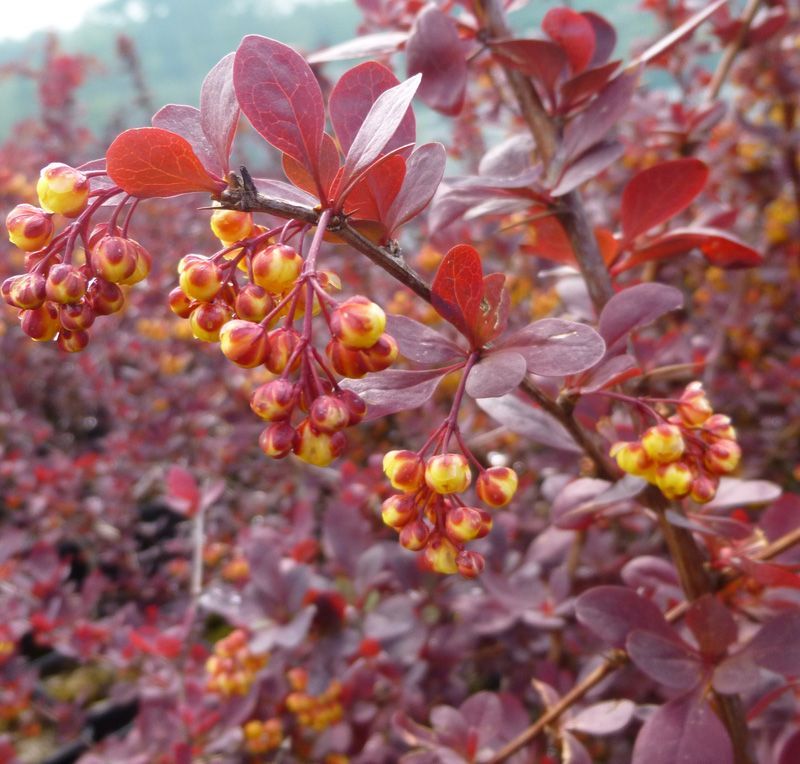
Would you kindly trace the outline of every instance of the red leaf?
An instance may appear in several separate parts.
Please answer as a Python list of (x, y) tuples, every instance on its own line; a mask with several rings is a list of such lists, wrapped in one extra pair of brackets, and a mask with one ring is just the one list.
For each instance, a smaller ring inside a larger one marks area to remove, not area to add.
[(712, 264), (729, 268), (758, 266), (762, 261), (762, 255), (731, 234), (714, 228), (693, 227), (675, 229), (636, 250), (626, 259), (614, 267), (612, 273), (617, 274), (645, 262), (664, 259), (686, 253), (695, 248), (699, 249)]
[(603, 88), (619, 67), (620, 61), (613, 61), (598, 67), (586, 70), (567, 81), (561, 87), (561, 95), (564, 105), (562, 112), (583, 101)]
[(290, 47), (271, 39), (257, 35), (247, 35), (242, 41), (235, 55), (234, 68), (234, 86), (240, 107), (253, 126), (269, 143), (305, 166), (315, 178), (319, 177), (320, 152), (325, 124), (324, 104), (320, 87), (311, 69), (303, 58)]
[(524, 252), (558, 263), (568, 265), (576, 265), (573, 248), (563, 227), (555, 215), (547, 215), (530, 222), (532, 243), (521, 247)]
[(603, 17), (595, 12), (585, 10), (582, 14), (592, 26), (595, 37), (595, 51), (590, 65), (597, 67), (606, 62), (611, 56), (617, 43), (617, 36), (614, 26)]
[(168, 104), (160, 109), (151, 119), (151, 125), (179, 135), (187, 140), (191, 146), (194, 153), (209, 172), (222, 176), (225, 171), (215, 149), (203, 131), (200, 112), (197, 108), (186, 105)]
[(187, 516), (193, 516), (199, 507), (200, 501), (200, 491), (194, 476), (188, 471), (178, 466), (172, 466), (166, 475), (167, 502), (172, 509)]
[(224, 57), (209, 71), (202, 84), (200, 96), (200, 116), (202, 128), (206, 137), (215, 150), (222, 172), (228, 171), (230, 153), (238, 122), (240, 113), (233, 82), (233, 71), (235, 54), (231, 53)]
[(549, 10), (542, 21), (542, 28), (544, 32), (564, 49), (569, 59), (572, 70), (577, 73), (586, 68), (592, 59), (595, 48), (595, 38), (594, 29), (590, 21), (581, 14), (569, 8), (563, 7)]
[(406, 45), (407, 71), (409, 75), (421, 73), (423, 77), (419, 90), (420, 98), (430, 107), (444, 114), (451, 116), (458, 114), (462, 109), (466, 89), (467, 67), (463, 47), (454, 22), (450, 17), (430, 4), (417, 16)]
[(512, 67), (533, 78), (543, 86), (552, 99), (557, 81), (567, 65), (568, 59), (563, 49), (558, 45), (547, 40), (529, 39), (516, 39), (492, 43), (493, 55), (502, 63)]
[(372, 166), (353, 187), (346, 199), (344, 206), (345, 213), (355, 219), (372, 220), (383, 223), (392, 204), (400, 191), (405, 177), (406, 167), (403, 157), (396, 155), (390, 155)]
[(108, 176), (127, 193), (138, 198), (168, 197), (186, 193), (205, 191), (217, 193), (225, 189), (225, 182), (210, 174), (203, 166), (187, 140), (176, 134), (160, 128), (146, 127), (127, 130), (117, 137), (108, 149), (106, 156)]
[(432, 286), (432, 304), (438, 313), (457, 328), (473, 343), (476, 339), (474, 332), (480, 313), (480, 308), (484, 287), (481, 261), (477, 252), (472, 246), (461, 244), (450, 249), (441, 262)]
[[(387, 90), (398, 85), (399, 81), (387, 67), (375, 61), (368, 61), (345, 72), (336, 84), (330, 94), (328, 107), (333, 128), (343, 152), (348, 153), (355, 137), (378, 96)], [(388, 151), (415, 141), (416, 134), (414, 113), (407, 111), (394, 135), (387, 143), (383, 150)]]
[(362, 35), (358, 37), (322, 50), (308, 56), (307, 61), (312, 64), (351, 59), (380, 57), (395, 52), (407, 39), (409, 33), (400, 31), (388, 31)]
[[(326, 132), (321, 145), (319, 168), (319, 176), (321, 188), (323, 195), (330, 196), (335, 181), (340, 168), (340, 157), (334, 141)], [(287, 154), (284, 154), (282, 158), (283, 169), (287, 177), (293, 184), (316, 197), (321, 193), (314, 178), (305, 166)]]
[(508, 322), (510, 306), (510, 297), (508, 291), (505, 287), (505, 275), (501, 273), (494, 273), (486, 276), (483, 281), (483, 297), (480, 304), (480, 310), (475, 329), (476, 338), (479, 345), (484, 345), (499, 336), (505, 329)]
[(621, 225), (625, 240), (630, 241), (646, 231), (668, 220), (682, 211), (693, 201), (702, 190), (707, 182), (709, 170), (703, 162), (694, 158), (683, 158), (663, 162), (642, 171), (633, 177), (626, 186), (622, 194), (621, 213)]

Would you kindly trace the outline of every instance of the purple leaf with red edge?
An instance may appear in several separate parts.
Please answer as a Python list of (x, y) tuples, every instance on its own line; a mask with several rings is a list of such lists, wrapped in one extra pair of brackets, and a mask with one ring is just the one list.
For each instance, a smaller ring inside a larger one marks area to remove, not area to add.
[(568, 60), (565, 51), (557, 44), (546, 40), (532, 39), (515, 39), (490, 43), (494, 57), (503, 64), (518, 70), (540, 83), (552, 99), (559, 78), (567, 66)]
[(570, 110), (574, 105), (583, 101), (604, 87), (619, 67), (620, 61), (614, 61), (583, 72), (570, 79), (561, 86), (561, 99), (563, 103), (562, 110)]
[(651, 323), (664, 314), (683, 306), (683, 295), (676, 287), (655, 283), (646, 283), (627, 288), (613, 296), (604, 307), (599, 318), (598, 329), (605, 341), (609, 354), (623, 347), (630, 333), (635, 330)]
[(735, 621), (729, 610), (713, 595), (707, 594), (693, 602), (687, 612), (685, 619), (688, 627), (697, 641), (700, 651), (703, 655), (712, 659), (724, 655), (730, 645), (736, 641), (738, 632)]
[(525, 358), (513, 351), (501, 350), (486, 355), (476, 365), (471, 368), (465, 387), (467, 394), (474, 398), (489, 398), (501, 396), (516, 388), (525, 376), (527, 370)]
[(600, 702), (583, 709), (565, 723), (564, 728), (585, 734), (597, 736), (614, 734), (625, 728), (631, 722), (636, 707), (632, 701), (625, 699)]
[(611, 56), (617, 43), (617, 36), (614, 26), (607, 21), (603, 16), (591, 11), (586, 11), (581, 14), (590, 23), (593, 29), (595, 37), (595, 50), (590, 65), (597, 67), (605, 63)]
[(417, 409), (430, 399), (444, 374), (439, 369), (422, 371), (390, 369), (379, 373), (371, 373), (361, 379), (355, 380), (350, 379), (343, 382), (342, 386), (355, 392), (368, 404), (367, 419), (371, 420), (407, 409)]
[(542, 28), (544, 32), (564, 49), (568, 57), (572, 71), (577, 73), (585, 69), (593, 58), (595, 47), (595, 37), (593, 25), (581, 14), (567, 7), (549, 9), (542, 22)]
[(633, 752), (632, 764), (675, 764), (679, 762), (694, 763), (733, 764), (733, 754), (731, 741), (722, 723), (704, 698), (695, 692), (672, 700), (659, 708), (647, 720), (638, 734)]
[(404, 44), (408, 37), (408, 33), (401, 31), (388, 31), (363, 35), (339, 44), (321, 50), (307, 57), (309, 64), (323, 63), (327, 62), (361, 58), (370, 58), (383, 56), (395, 52)]
[(193, 475), (187, 470), (178, 466), (172, 466), (166, 474), (166, 501), (170, 508), (179, 513), (189, 517), (193, 516), (199, 508), (201, 495), (198, 485)]
[[(333, 128), (343, 152), (347, 154), (359, 130), (376, 99), (384, 92), (398, 85), (399, 81), (388, 67), (374, 61), (369, 61), (354, 67), (343, 74), (332, 90), (329, 99), (328, 107)], [(403, 118), (395, 133), (385, 145), (384, 150), (388, 151), (415, 142), (416, 131), (413, 111), (408, 110)]]
[(722, 7), (728, 0), (715, 0), (711, 4), (699, 11), (670, 33), (645, 50), (630, 66), (636, 66), (642, 64), (646, 64), (667, 51), (689, 34), (698, 26), (716, 11)]
[(500, 273), (492, 273), (483, 278), (484, 287), (478, 319), (475, 328), (476, 341), (481, 346), (490, 342), (500, 335), (505, 329), (508, 322), (510, 307), (510, 297), (508, 291), (505, 287), (505, 275)]
[(386, 331), (397, 341), (400, 354), (410, 360), (427, 366), (451, 364), (459, 360), (465, 360), (466, 354), (464, 350), (431, 328), (408, 317), (400, 315), (387, 315)]
[(632, 661), (641, 671), (660, 684), (678, 690), (690, 690), (700, 682), (702, 677), (702, 664), (699, 656), (677, 638), (664, 636), (635, 628), (626, 638), (626, 649)]
[(619, 141), (608, 141), (597, 144), (570, 163), (564, 170), (551, 192), (552, 196), (556, 197), (565, 195), (585, 182), (594, 178), (624, 154), (624, 147)]
[(354, 138), (346, 157), (341, 179), (338, 188), (338, 198), (346, 193), (348, 184), (375, 161), (383, 152), (403, 121), (419, 84), (419, 77), (417, 76), (385, 91), (379, 95), (371, 107)]
[(564, 376), (578, 373), (589, 369), (601, 360), (605, 353), (606, 347), (602, 337), (593, 329), (587, 325), (560, 319), (543, 319), (532, 323), (501, 340), (496, 347), (516, 350), (526, 359), (529, 372), (543, 376)]
[(340, 160), (339, 153), (333, 138), (324, 132), (320, 150), (318, 174), (319, 182), (303, 164), (287, 154), (282, 154), (282, 165), (287, 178), (296, 186), (314, 196), (314, 206), (318, 203), (317, 198), (320, 194), (320, 187), (324, 196), (329, 197), (331, 194), (340, 169)]
[(316, 196), (313, 196), (303, 190), (282, 181), (270, 179), (254, 178), (254, 184), (259, 192), (273, 199), (291, 204), (296, 204), (301, 206), (314, 207), (318, 202)]
[(534, 442), (572, 453), (579, 453), (583, 451), (575, 442), (564, 427), (552, 416), (511, 394), (504, 396), (477, 400), (478, 406), (498, 422), (514, 432)]
[(235, 54), (233, 77), (236, 95), (242, 111), (256, 130), (266, 141), (302, 164), (316, 177), (325, 122), (324, 104), (320, 87), (311, 69), (303, 58), (290, 47), (271, 39), (256, 35), (245, 36)]
[(231, 53), (224, 57), (209, 71), (202, 84), (200, 96), (200, 116), (202, 128), (209, 142), (214, 148), (222, 174), (227, 173), (231, 149), (239, 118), (239, 107), (234, 87), (233, 74), (235, 54)]
[(450, 249), (441, 262), (431, 288), (431, 303), (438, 313), (457, 328), (471, 342), (475, 341), (474, 331), (480, 312), (481, 301), (483, 297), (484, 285), (481, 261), (477, 251), (469, 245), (460, 244)]
[(409, 75), (422, 74), (422, 80), (419, 90), (419, 97), (430, 107), (449, 116), (457, 115), (462, 109), (466, 89), (467, 69), (463, 44), (459, 37), (454, 20), (431, 4), (423, 9), (416, 18), (406, 45), (407, 71)]
[(396, 229), (420, 213), (430, 202), (438, 188), (444, 174), (446, 162), (446, 150), (441, 143), (429, 143), (419, 147), (413, 152), (407, 161), (405, 179), (402, 187), (389, 210), (384, 221), (387, 227), (388, 236), (392, 236)]
[(216, 175), (222, 176), (225, 171), (216, 151), (203, 130), (200, 111), (194, 107), (186, 105), (168, 104), (160, 109), (151, 119), (152, 126), (166, 130), (179, 135), (188, 141), (194, 152), (205, 168)]
[(640, 172), (630, 180), (623, 191), (621, 205), (621, 223), (623, 235), (626, 241), (630, 241), (641, 234), (673, 217), (685, 209), (704, 188), (708, 178), (709, 171), (705, 163), (695, 158), (680, 158), (659, 163)]
[(578, 621), (604, 641), (613, 646), (622, 648), (629, 633), (635, 629), (651, 632), (670, 638), (675, 634), (656, 605), (627, 588), (616, 586), (599, 586), (591, 589), (581, 595), (576, 602), (576, 616)]
[(563, 142), (557, 153), (558, 157), (563, 163), (576, 157), (605, 138), (608, 133), (620, 120), (627, 110), (637, 85), (639, 77), (639, 70), (627, 70), (609, 83), (586, 108), (569, 121), (565, 129)]
[(127, 193), (137, 198), (168, 197), (188, 193), (204, 191), (217, 194), (225, 188), (226, 183), (208, 172), (197, 157), (188, 141), (176, 134), (159, 128), (145, 127), (125, 131), (113, 141), (106, 154), (107, 171), (112, 180)]

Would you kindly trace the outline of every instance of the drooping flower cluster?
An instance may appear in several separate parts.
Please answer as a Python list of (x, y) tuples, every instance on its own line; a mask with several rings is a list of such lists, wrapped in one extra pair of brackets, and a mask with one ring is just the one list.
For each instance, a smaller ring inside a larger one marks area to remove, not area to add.
[[(126, 298), (121, 287), (138, 283), (148, 275), (152, 261), (150, 254), (137, 242), (127, 235), (128, 221), (119, 229), (115, 221), (128, 199), (124, 197), (108, 221), (92, 226), (92, 217), (106, 202), (123, 193), (120, 188), (106, 186), (93, 191), (90, 177), (97, 173), (85, 173), (61, 163), (52, 163), (42, 169), (37, 186), (40, 207), (22, 203), (10, 211), (6, 219), (9, 240), (25, 253), (25, 273), (6, 279), (0, 288), (0, 293), (6, 302), (19, 310), (22, 330), (35, 341), (56, 341), (60, 349), (74, 353), (85, 348), (89, 340), (88, 330), (98, 316), (115, 313), (123, 307)], [(71, 221), (56, 235), (55, 215)]]
[[(490, 513), (483, 509), (465, 505), (458, 496), (472, 484), (472, 474), (467, 457), (459, 453), (440, 453), (425, 459), (422, 454), (404, 450), (387, 452), (383, 460), (383, 468), (393, 487), (402, 492), (391, 496), (382, 503), (382, 518), (384, 523), (399, 532), (399, 543), (406, 549), (423, 552), (427, 563), (433, 571), (445, 574), (459, 573), (466, 578), (474, 578), (482, 572), (485, 560), (479, 553), (465, 549), (466, 542), (485, 537), (491, 529), (493, 521)], [(509, 503), (516, 492), (518, 481), (516, 473), (508, 467), (493, 467), (480, 470), (475, 486), (477, 497), (490, 508), (499, 508)]]
[(243, 726), (244, 744), (247, 751), (254, 755), (264, 754), (279, 747), (283, 739), (284, 734), (282, 722), (279, 718), (273, 717), (263, 721), (255, 719), (246, 722)]
[(614, 443), (610, 452), (621, 469), (630, 474), (644, 478), (659, 489), (669, 499), (689, 498), (698, 503), (708, 503), (716, 494), (720, 477), (734, 472), (739, 465), (741, 452), (730, 418), (722, 414), (715, 414), (700, 382), (694, 382), (688, 385), (676, 403), (677, 413), (645, 431), (639, 441)]
[(297, 723), (301, 728), (305, 728), (317, 733), (321, 732), (342, 719), (344, 711), (342, 703), (342, 684), (337, 680), (332, 680), (324, 691), (318, 695), (314, 695), (308, 692), (308, 673), (303, 669), (296, 668), (289, 671), (287, 675), (292, 691), (285, 699), (285, 705), (288, 711), (294, 715)]
[[(214, 256), (186, 255), (179, 264), (180, 284), (170, 295), (170, 308), (178, 315), (188, 319), (195, 338), (218, 343), (227, 359), (244, 368), (265, 367), (275, 378), (255, 389), (251, 401), (252, 411), (269, 423), (258, 440), (265, 454), (278, 459), (293, 453), (308, 463), (325, 467), (341, 454), (347, 444), (342, 430), (361, 421), (367, 407), (357, 395), (338, 386), (335, 374), (354, 379), (390, 367), (399, 353), (394, 339), (385, 333), (386, 315), (378, 305), (359, 295), (338, 303), (328, 292), (341, 287), (337, 274), (316, 270), (315, 263), (324, 228), (320, 224), (306, 259), (283, 238), (292, 234), (291, 226), (268, 231), (254, 225), (250, 213), (219, 209), (211, 217), (212, 229), (224, 245)], [(313, 344), (312, 318), (322, 312), (331, 336), (325, 357)], [(299, 318), (305, 319), (299, 331), (294, 325)], [(240, 285), (239, 277), (248, 279)], [(310, 303), (311, 315), (305, 312)]]
[(206, 671), (208, 675), (207, 689), (225, 696), (244, 695), (249, 691), (259, 671), (267, 665), (269, 656), (250, 652), (247, 635), (242, 629), (237, 629), (214, 645), (214, 653), (206, 662)]

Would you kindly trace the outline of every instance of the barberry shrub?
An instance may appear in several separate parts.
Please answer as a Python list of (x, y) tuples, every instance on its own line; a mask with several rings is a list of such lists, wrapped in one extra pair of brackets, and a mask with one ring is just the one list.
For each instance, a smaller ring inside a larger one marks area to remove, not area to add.
[[(265, 760), (345, 762), (595, 761), (653, 763), (795, 761), (800, 747), (795, 708), (800, 661), (794, 546), (800, 517), (796, 329), (800, 171), (795, 121), (800, 19), (788, 4), (749, 2), (740, 17), (725, 3), (647, 2), (671, 32), (648, 47), (617, 54), (615, 28), (596, 12), (553, 7), (527, 36), (514, 36), (499, 0), (428, 6), (395, 0), (366, 6), (360, 38), (308, 57), (267, 36), (249, 35), (210, 71), (201, 88), (199, 108), (171, 104), (113, 140), (101, 159), (75, 166), (51, 160), (5, 220), (19, 270), (4, 280), (0, 292), (28, 338), (86, 358), (83, 375), (110, 382), (96, 366), (126, 334), (118, 315), (128, 302), (156, 342), (168, 331), (201, 342), (208, 375), (153, 397), (153, 414), (165, 414), (138, 443), (110, 434), (103, 445), (174, 462), (157, 489), (140, 474), (136, 498), (160, 493), (165, 559), (131, 549), (134, 565), (98, 561), (80, 574), (81, 549), (24, 543), (15, 529), (91, 516), (122, 482), (103, 453), (36, 469), (37, 481), (60, 485), (81, 469), (74, 500), (34, 501), (36, 482), (19, 489), (22, 444), (4, 454), (5, 509), (27, 511), (29, 520), (10, 520), (0, 565), (10, 576), (8, 623), (0, 626), (1, 723), (17, 737), (41, 722), (28, 708), (36, 683), (30, 645), (114, 677), (48, 691), (50, 702), (71, 710), (71, 730), (94, 724), (86, 702), (105, 683), (131, 704), (134, 726), (87, 753), (83, 761)], [(235, 137), (249, 123), (273, 163), (264, 177), (229, 165)], [(416, 142), (414, 98), (453, 122), (449, 145)], [(171, 385), (192, 366), (169, 353), (157, 360), (159, 382), (137, 377), (131, 395)], [(141, 285), (153, 271), (176, 323), (145, 324), (152, 292)], [(311, 65), (363, 58), (326, 92)], [(172, 204), (186, 229), (202, 218), (213, 234), (165, 237)], [(672, 90), (648, 89), (646, 74), (657, 67), (673, 79)], [(97, 516), (100, 543), (111, 547), (121, 534)], [(112, 595), (123, 582), (132, 607), (119, 608)], [(181, 405), (205, 418), (201, 427), (184, 423)], [(447, 156), (457, 159), (462, 175), (445, 177)], [(17, 755), (0, 737), (0, 762)], [(194, 474), (225, 476), (234, 488)]]

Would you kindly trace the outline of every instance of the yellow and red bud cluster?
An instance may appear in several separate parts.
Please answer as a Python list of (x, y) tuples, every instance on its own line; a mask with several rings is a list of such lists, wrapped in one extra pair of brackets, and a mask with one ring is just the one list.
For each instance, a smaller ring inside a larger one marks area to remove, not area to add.
[(362, 296), (357, 296), (347, 300), (337, 307), (331, 316), (330, 323), (332, 338), (326, 349), (328, 359), (335, 371), (342, 376), (355, 379), (361, 378), (370, 372), (377, 372), (385, 370), (394, 363), (398, 355), (398, 347), (391, 335), (385, 333), (386, 319), (384, 311), (375, 303)]
[(264, 721), (256, 720), (249, 721), (243, 725), (244, 746), (248, 753), (255, 755), (264, 754), (276, 749), (281, 745), (284, 737), (283, 725), (279, 718), (270, 718)]
[[(474, 578), (482, 572), (484, 564), (481, 554), (464, 549), (465, 543), (486, 536), (492, 528), (492, 517), (486, 510), (463, 505), (454, 495), (466, 490), (472, 482), (472, 474), (467, 458), (457, 453), (441, 453), (425, 459), (419, 454), (404, 449), (387, 452), (383, 460), (383, 469), (394, 489), (404, 492), (389, 497), (382, 503), (381, 514), (384, 523), (398, 532), (400, 545), (412, 551), (422, 551), (431, 570), (445, 574), (459, 573), (466, 578)], [(476, 491), (480, 500), (493, 508), (503, 506), (509, 502), (516, 491), (518, 480), (513, 470), (502, 466), (481, 471), (476, 484)]]
[(208, 675), (207, 689), (225, 696), (246, 694), (250, 689), (258, 673), (268, 663), (268, 655), (256, 655), (250, 651), (246, 634), (242, 629), (237, 629), (215, 644), (214, 653), (206, 662), (206, 671)]
[[(6, 279), (0, 287), (0, 294), (6, 303), (19, 310), (22, 330), (35, 341), (55, 341), (63, 351), (76, 352), (85, 348), (89, 340), (88, 330), (98, 315), (109, 315), (122, 309), (125, 299), (121, 286), (136, 284), (148, 275), (152, 264), (152, 256), (137, 242), (118, 233), (113, 223), (99, 224), (86, 234), (93, 209), (87, 207), (91, 192), (89, 177), (80, 171), (61, 163), (53, 163), (42, 169), (37, 188), (41, 208), (22, 203), (10, 211), (6, 219), (9, 240), (25, 252), (26, 273)], [(53, 219), (55, 214), (75, 219), (56, 238)], [(78, 241), (84, 242), (85, 251), (76, 246)]]
[(700, 382), (692, 382), (683, 392), (676, 407), (677, 413), (664, 422), (645, 431), (639, 441), (615, 443), (609, 452), (624, 472), (644, 478), (659, 488), (668, 499), (690, 498), (697, 503), (705, 503), (713, 499), (716, 494), (720, 476), (730, 474), (738, 467), (741, 457), (741, 450), (736, 440), (736, 434), (728, 416), (714, 413)]
[(301, 669), (293, 669), (287, 673), (287, 678), (292, 689), (291, 693), (286, 696), (284, 704), (287, 710), (294, 715), (299, 726), (319, 733), (341, 720), (344, 712), (342, 701), (342, 684), (337, 680), (332, 680), (324, 691), (318, 695), (309, 694), (307, 686), (308, 682), (307, 673)]

